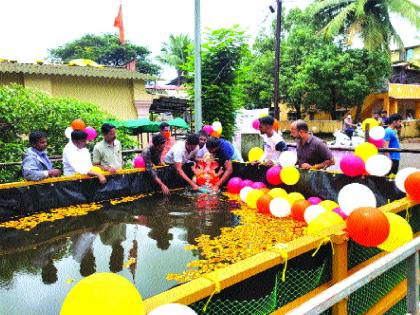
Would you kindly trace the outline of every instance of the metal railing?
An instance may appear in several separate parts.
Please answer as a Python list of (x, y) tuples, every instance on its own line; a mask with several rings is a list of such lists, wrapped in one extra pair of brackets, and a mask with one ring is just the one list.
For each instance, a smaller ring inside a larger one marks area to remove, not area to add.
[(419, 262), (420, 236), (405, 245), (381, 258), (345, 279), (337, 283), (321, 293), (287, 313), (285, 315), (320, 314), (347, 297), (354, 292), (370, 282), (396, 265), (401, 262), (407, 260), (407, 314), (419, 314)]

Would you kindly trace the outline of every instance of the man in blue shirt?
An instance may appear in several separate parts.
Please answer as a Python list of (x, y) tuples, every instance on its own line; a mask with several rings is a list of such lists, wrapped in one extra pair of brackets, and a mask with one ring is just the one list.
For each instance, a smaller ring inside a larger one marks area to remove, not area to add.
[(241, 160), (241, 156), (238, 156), (233, 145), (228, 141), (224, 139), (219, 139), (215, 137), (210, 137), (206, 143), (206, 147), (209, 152), (214, 155), (214, 157), (218, 160), (219, 166), (225, 169), (223, 175), (215, 186), (213, 186), (213, 190), (218, 191), (223, 183), (229, 178), (233, 171), (232, 160)]
[[(392, 114), (388, 119), (388, 126), (385, 130), (385, 135), (384, 139), (385, 141), (384, 148), (400, 148), (400, 145), (397, 132), (401, 127), (402, 116), (398, 114)], [(400, 152), (389, 152), (389, 156), (392, 162), (392, 167), (390, 173), (396, 174), (398, 172), (400, 157)]]
[(52, 168), (52, 164), (47, 155), (46, 150), (48, 145), (46, 133), (39, 131), (35, 131), (30, 133), (29, 137), (29, 141), (31, 146), (25, 153), (22, 164), (22, 170), (23, 176), (26, 180), (37, 181), (44, 179), (48, 177), (56, 177), (61, 175), (60, 170)]

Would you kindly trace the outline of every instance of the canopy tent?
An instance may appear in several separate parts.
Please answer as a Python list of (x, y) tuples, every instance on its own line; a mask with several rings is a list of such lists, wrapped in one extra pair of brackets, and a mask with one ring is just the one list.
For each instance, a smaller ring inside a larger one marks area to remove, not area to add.
[[(130, 134), (135, 135), (142, 133), (150, 133), (159, 132), (159, 127), (162, 122), (155, 121), (151, 121), (147, 118), (140, 118), (138, 119), (121, 121), (113, 120), (109, 120), (104, 122), (114, 124), (118, 128), (122, 128), (127, 129)], [(184, 119), (177, 117), (166, 122), (172, 127), (184, 129), (189, 130), (187, 129), (191, 129)]]

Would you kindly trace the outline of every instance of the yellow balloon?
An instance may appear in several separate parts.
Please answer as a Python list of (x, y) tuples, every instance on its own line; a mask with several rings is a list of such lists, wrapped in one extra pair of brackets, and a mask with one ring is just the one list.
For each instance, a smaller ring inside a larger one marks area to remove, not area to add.
[(342, 217), (336, 213), (331, 211), (332, 212), (328, 211), (320, 214), (308, 224), (308, 233), (312, 234), (316, 234), (327, 228), (341, 223), (344, 221)]
[(271, 197), (276, 198), (286, 198), (288, 195), (286, 191), (284, 189), (280, 188), (272, 188), (268, 193)]
[(331, 211), (336, 208), (340, 206), (335, 202), (331, 200), (324, 200), (322, 201), (317, 205), (323, 206), (321, 207), (325, 208), (327, 211)]
[(133, 284), (128, 280), (122, 276), (112, 273), (95, 273), (79, 281), (69, 292), (65, 299), (61, 309), (60, 315), (103, 315), (126, 314), (135, 314), (144, 315), (145, 311), (142, 299), (139, 293)]
[(359, 157), (364, 161), (366, 162), (371, 156), (378, 154), (378, 150), (376, 146), (373, 144), (366, 142), (364, 142), (356, 147), (355, 151), (355, 155)]
[(379, 122), (376, 119), (372, 118), (368, 118), (364, 120), (363, 121), (361, 127), (364, 132), (366, 128), (367, 123), (368, 125), (369, 123), (369, 129), (371, 129), (376, 126), (379, 126)]
[(413, 239), (413, 232), (411, 227), (407, 221), (399, 215), (392, 213), (384, 213), (387, 218), (390, 226), (390, 231), (386, 241), (376, 247), (380, 249), (389, 252), (394, 250), (408, 242)]
[(297, 168), (293, 166), (288, 166), (281, 169), (280, 177), (283, 183), (284, 183), (287, 185), (292, 185), (296, 184), (299, 180), (300, 178), (300, 174)]
[(288, 194), (288, 196), (292, 202), (291, 204), (293, 205), (296, 201), (301, 200), (305, 200), (305, 198), (301, 193), (297, 192), (292, 192)]
[(103, 172), (103, 171), (100, 167), (96, 166), (93, 166), (91, 169), (91, 171), (96, 172), (102, 174)]
[(264, 195), (264, 193), (263, 191), (258, 189), (253, 189), (255, 190), (250, 191), (247, 196), (246, 199), (247, 206), (253, 209), (256, 209), (257, 207), (256, 205), (259, 198)]
[(268, 116), (270, 116), (266, 113), (262, 113), (259, 115), (259, 119), (260, 118)]
[(261, 148), (257, 147), (255, 147), (251, 149), (248, 154), (248, 160), (251, 161), (256, 161), (260, 160), (264, 153), (264, 152)]

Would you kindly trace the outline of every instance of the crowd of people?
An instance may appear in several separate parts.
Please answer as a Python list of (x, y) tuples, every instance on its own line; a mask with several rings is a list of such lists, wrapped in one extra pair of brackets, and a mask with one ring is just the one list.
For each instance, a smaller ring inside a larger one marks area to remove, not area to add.
[[(218, 163), (212, 165), (212, 170), (216, 168), (212, 190), (217, 191), (227, 181), (233, 171), (232, 161), (243, 161), (240, 153), (232, 143), (225, 139), (210, 136), (202, 130), (196, 134), (188, 134), (184, 140), (174, 141), (170, 134), (170, 126), (163, 122), (160, 126), (160, 132), (154, 135), (150, 144), (141, 154), (145, 164), (146, 171), (160, 188), (163, 194), (169, 194), (169, 189), (166, 183), (161, 179), (156, 171), (154, 166), (165, 165), (173, 165), (179, 177), (183, 179), (194, 191), (200, 187), (185, 171), (185, 165), (195, 171), (195, 163), (201, 160), (210, 163), (214, 161)], [(106, 178), (101, 171), (105, 171), (114, 174), (123, 167), (121, 142), (117, 139), (116, 127), (106, 122), (101, 128), (103, 139), (96, 144), (91, 155), (87, 147), (87, 134), (81, 130), (74, 130), (63, 151), (63, 175), (67, 176), (78, 174), (96, 176), (101, 184), (106, 183)], [(323, 141), (309, 133), (307, 123), (302, 120), (297, 120), (290, 125), (291, 136), (297, 139), (297, 148), (298, 166), (304, 169), (323, 169), (335, 163), (331, 152)], [(61, 171), (54, 168), (47, 154), (48, 139), (46, 133), (39, 131), (33, 131), (29, 137), (30, 147), (25, 153), (22, 164), (22, 173), (26, 180), (36, 181), (51, 177), (61, 176)], [(262, 163), (266, 165), (279, 164), (280, 153), (289, 149), (280, 132), (273, 130), (274, 119), (269, 116), (259, 118), (260, 124), (259, 128), (264, 144), (264, 153), (260, 160), (252, 163)]]

